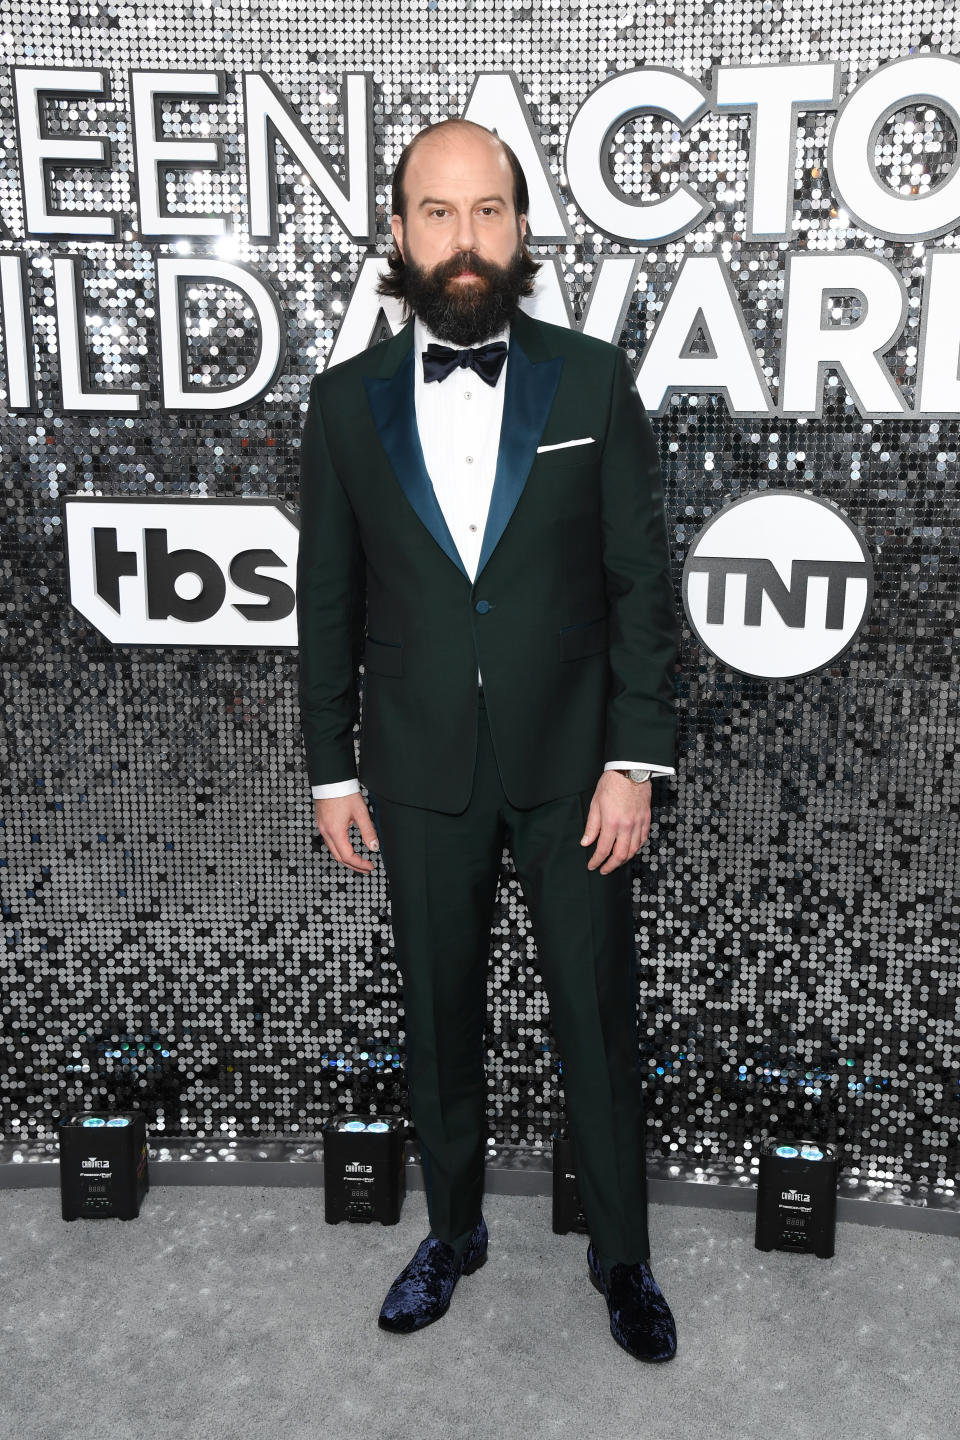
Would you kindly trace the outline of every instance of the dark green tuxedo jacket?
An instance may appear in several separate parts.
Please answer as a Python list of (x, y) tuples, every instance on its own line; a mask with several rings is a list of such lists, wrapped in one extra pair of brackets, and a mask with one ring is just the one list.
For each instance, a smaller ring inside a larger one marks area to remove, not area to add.
[[(674, 667), (678, 626), (655, 441), (623, 352), (611, 344), (519, 314), (511, 324), (499, 457), (476, 582), (471, 585), (446, 525), (423, 460), (415, 418), (413, 319), (394, 337), (313, 378), (302, 438), (300, 542), (297, 587), (302, 724), (311, 784), (340, 781), (356, 775), (353, 731), (358, 715), (358, 665), (365, 666), (358, 777), (375, 796), (452, 813), (464, 809), (471, 793), (477, 738), (477, 669), (481, 671), (493, 743), (506, 795), (519, 808), (594, 787), (607, 759), (674, 764)], [(591, 443), (536, 454), (539, 446), (587, 436)]]

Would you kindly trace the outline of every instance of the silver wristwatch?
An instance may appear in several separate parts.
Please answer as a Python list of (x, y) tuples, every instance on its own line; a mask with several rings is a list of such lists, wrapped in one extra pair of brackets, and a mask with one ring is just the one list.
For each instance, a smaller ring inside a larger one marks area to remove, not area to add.
[(618, 772), (625, 775), (633, 782), (639, 784), (646, 782), (651, 778), (653, 771), (648, 768), (635, 768), (631, 769)]

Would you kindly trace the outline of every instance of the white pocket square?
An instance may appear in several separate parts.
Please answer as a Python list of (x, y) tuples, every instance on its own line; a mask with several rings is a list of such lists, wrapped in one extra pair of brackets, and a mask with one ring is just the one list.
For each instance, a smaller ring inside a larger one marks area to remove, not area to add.
[(593, 443), (594, 437), (588, 436), (539, 446), (537, 450), (537, 454), (554, 450)]

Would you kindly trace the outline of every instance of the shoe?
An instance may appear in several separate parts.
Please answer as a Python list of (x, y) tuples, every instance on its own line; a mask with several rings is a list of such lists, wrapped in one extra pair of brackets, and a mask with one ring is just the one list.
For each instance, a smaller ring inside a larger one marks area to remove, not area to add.
[(451, 1245), (430, 1235), (421, 1243), (412, 1259), (391, 1285), (379, 1314), (378, 1323), (382, 1329), (400, 1333), (406, 1333), (426, 1326), (441, 1318), (448, 1310), (453, 1291), (460, 1276), (472, 1273), (483, 1265), (487, 1259), (488, 1231), (482, 1216), (459, 1258)]
[(636, 1359), (649, 1362), (662, 1362), (671, 1359), (676, 1352), (677, 1342), (675, 1323), (669, 1307), (652, 1274), (646, 1261), (632, 1263), (614, 1262), (610, 1268), (609, 1281), (605, 1279), (592, 1241), (588, 1248), (588, 1265), (592, 1283), (603, 1294), (608, 1306), (611, 1332), (615, 1340)]

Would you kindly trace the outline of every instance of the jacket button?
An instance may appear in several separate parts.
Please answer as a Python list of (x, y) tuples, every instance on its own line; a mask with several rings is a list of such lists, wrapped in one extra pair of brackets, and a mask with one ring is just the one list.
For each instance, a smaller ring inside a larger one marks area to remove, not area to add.
[(480, 600), (476, 602), (475, 607), (476, 612), (480, 614), (487, 614), (491, 607), (489, 602), (485, 600)]

